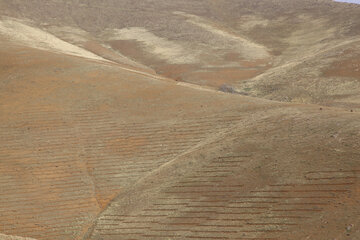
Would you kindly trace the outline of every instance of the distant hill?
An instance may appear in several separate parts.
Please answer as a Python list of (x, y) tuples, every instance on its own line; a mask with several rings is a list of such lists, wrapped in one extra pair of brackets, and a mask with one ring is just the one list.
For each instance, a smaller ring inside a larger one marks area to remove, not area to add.
[[(288, 102), (314, 103), (351, 109), (360, 109), (358, 68), (360, 23), (359, 6), (336, 3), (330, 0), (297, 0), (211, 1), (207, 0), (193, 1), (118, 1), (65, 1), (67, 2), (33, 0), (25, 1), (0, 1), (2, 14), (22, 19), (30, 19), (45, 31), (48, 31), (60, 38), (77, 45), (113, 61), (122, 62), (142, 68), (149, 67), (161, 75), (181, 81), (218, 88), (224, 85), (230, 85), (241, 94)], [(341, 74), (346, 69), (347, 75)]]

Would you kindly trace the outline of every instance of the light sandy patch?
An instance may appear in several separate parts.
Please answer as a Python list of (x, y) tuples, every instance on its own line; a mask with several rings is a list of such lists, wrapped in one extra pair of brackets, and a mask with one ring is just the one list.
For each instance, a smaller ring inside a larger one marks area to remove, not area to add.
[(118, 52), (113, 51), (111, 47), (103, 43), (89, 34), (89, 33), (79, 28), (74, 27), (70, 26), (47, 26), (46, 31), (51, 33), (55, 36), (67, 42), (75, 45), (83, 49), (103, 58), (116, 62), (146, 69), (151, 70), (150, 68), (134, 61), (130, 59)]
[(205, 19), (198, 16), (185, 13), (181, 12), (174, 12), (174, 14), (180, 15), (186, 17), (188, 22), (200, 27), (207, 31), (222, 37), (233, 42), (234, 42), (235, 46), (239, 51), (243, 57), (250, 59), (262, 59), (270, 57), (270, 56), (267, 50), (264, 46), (257, 44), (243, 37), (220, 28), (213, 23)]
[(98, 60), (105, 61), (109, 61), (105, 59), (81, 48), (77, 46), (71, 44), (60, 39), (53, 35), (38, 28), (30, 26), (24, 23), (19, 20), (11, 19), (4, 19), (0, 21), (0, 34), (6, 36), (12, 40), (25, 45), (31, 47), (44, 50), (49, 50), (54, 52), (58, 52), (81, 57)]
[(140, 42), (144, 44), (146, 51), (151, 53), (159, 58), (168, 62), (172, 64), (196, 63), (198, 60), (195, 54), (188, 50), (180, 44), (163, 38), (156, 35), (144, 28), (138, 27), (134, 27), (130, 28), (118, 29), (110, 30), (113, 32), (106, 34), (110, 34), (110, 40), (135, 40)]
[(261, 17), (253, 15), (244, 15), (246, 16), (242, 16), (240, 21), (238, 25), (238, 26), (244, 30), (248, 31), (257, 26), (265, 27), (269, 24), (269, 20), (261, 18)]
[(36, 240), (32, 238), (26, 238), (28, 237), (24, 238), (25, 237), (12, 236), (8, 235), (0, 234), (0, 240)]

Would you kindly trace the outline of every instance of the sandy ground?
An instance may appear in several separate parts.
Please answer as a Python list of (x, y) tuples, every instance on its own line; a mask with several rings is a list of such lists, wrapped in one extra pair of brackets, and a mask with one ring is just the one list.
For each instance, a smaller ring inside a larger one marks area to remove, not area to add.
[(117, 29), (111, 30), (111, 36), (109, 40), (135, 40), (139, 42), (144, 44), (146, 51), (150, 52), (155, 56), (164, 60), (170, 63), (178, 64), (189, 63), (194, 63), (198, 62), (196, 55), (193, 51), (191, 51), (180, 44), (157, 36), (144, 28), (137, 28), (133, 28)]

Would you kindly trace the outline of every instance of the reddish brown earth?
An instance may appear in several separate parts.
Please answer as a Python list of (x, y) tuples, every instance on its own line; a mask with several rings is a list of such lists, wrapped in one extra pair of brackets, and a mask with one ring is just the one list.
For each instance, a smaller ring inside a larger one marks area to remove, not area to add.
[[(7, 2), (0, 0), (0, 15), (19, 19), (0, 18), (0, 239), (9, 240), (212, 240), (360, 240), (360, 121), (359, 74), (358, 6), (334, 4), (330, 0), (208, 1), (91, 1), (87, 3), (32, 0)], [(238, 95), (218, 91), (224, 84)], [(266, 57), (262, 55), (264, 49), (270, 54)], [(56, 37), (71, 45), (56, 41)]]

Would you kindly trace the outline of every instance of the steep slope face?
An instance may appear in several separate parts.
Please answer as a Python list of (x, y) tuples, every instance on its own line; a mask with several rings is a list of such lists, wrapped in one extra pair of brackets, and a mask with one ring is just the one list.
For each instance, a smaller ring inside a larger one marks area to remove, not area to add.
[[(94, 0), (83, 3), (76, 1), (67, 2), (34, 0), (28, 1), (3, 1), (0, 11), (4, 14), (20, 18), (26, 17), (32, 19), (57, 36), (85, 48), (113, 61), (120, 58), (134, 65), (138, 62), (153, 69), (158, 73), (177, 80), (218, 88), (227, 89), (233, 87), (232, 91), (247, 95), (289, 102), (318, 103), (332, 106), (343, 107), (354, 110), (359, 108), (359, 77), (357, 76), (359, 43), (357, 41), (359, 35), (360, 5), (337, 3), (330, 0), (313, 1), (288, 0), (252, 1), (245, 0), (215, 1), (206, 0), (196, 1), (137, 1), (118, 1), (108, 0), (100, 2)], [(327, 74), (327, 70), (355, 58), (355, 63), (346, 67), (351, 74), (346, 76), (339, 74)], [(84, 40), (78, 40), (85, 35), (90, 35)], [(350, 56), (346, 52), (355, 53)]]
[(6, 38), (10, 39), (15, 42), (23, 45), (35, 48), (52, 51), (65, 54), (88, 58), (93, 60), (106, 61), (105, 59), (92, 53), (62, 40), (50, 34), (35, 27), (32, 27), (15, 19), (7, 18), (0, 21), (0, 34)]
[(315, 103), (331, 106), (342, 107), (355, 110), (359, 110), (359, 70), (359, 58), (360, 42), (357, 37), (356, 39), (340, 42), (335, 42), (331, 47), (291, 60), (287, 63), (277, 66), (258, 76), (245, 82), (240, 83), (237, 87), (240, 91), (247, 91), (250, 95), (274, 100), (290, 102)]

